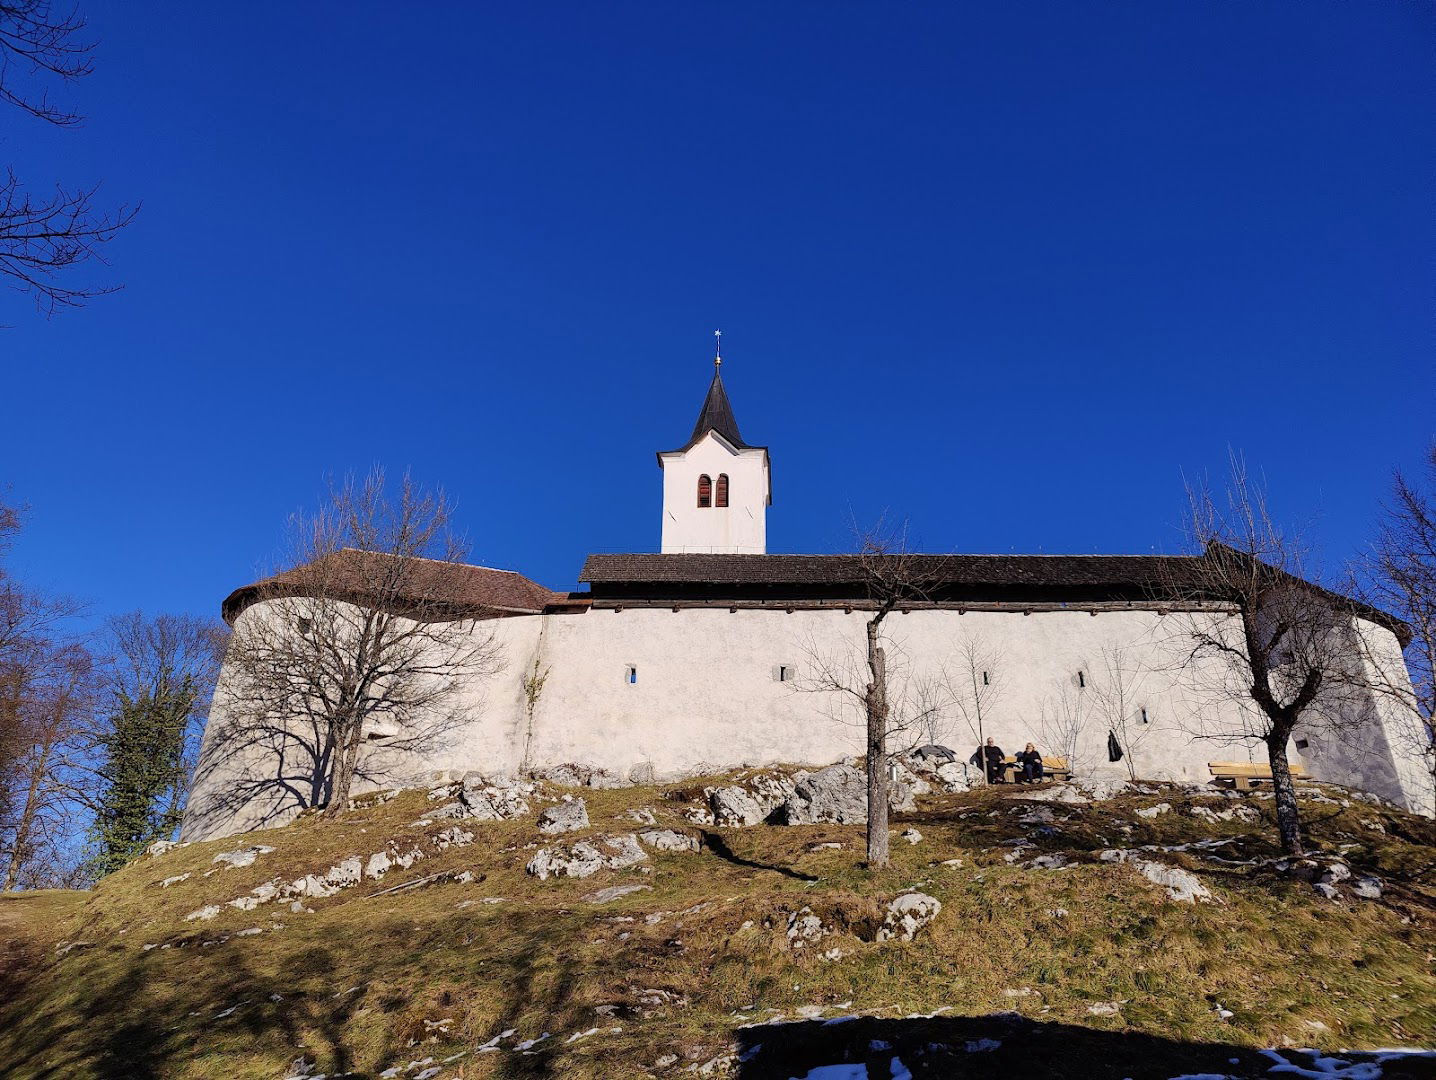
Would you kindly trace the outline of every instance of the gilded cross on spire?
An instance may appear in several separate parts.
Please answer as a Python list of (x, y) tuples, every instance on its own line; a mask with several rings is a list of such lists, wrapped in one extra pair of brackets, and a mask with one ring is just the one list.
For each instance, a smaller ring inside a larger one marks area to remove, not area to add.
[(714, 330), (715, 342), (715, 356), (714, 361), (715, 365), (715, 369), (721, 368), (722, 361), (721, 356), (721, 339), (722, 333), (721, 329)]

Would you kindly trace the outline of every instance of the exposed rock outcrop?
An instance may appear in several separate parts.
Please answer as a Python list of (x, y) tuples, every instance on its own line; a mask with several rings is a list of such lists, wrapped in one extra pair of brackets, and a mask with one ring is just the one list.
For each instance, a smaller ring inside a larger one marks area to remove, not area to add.
[(589, 827), (590, 822), (584, 800), (580, 798), (565, 797), (565, 800), (547, 808), (538, 816), (537, 826), (540, 832), (551, 835), (580, 830)]
[(526, 872), (544, 881), (551, 876), (586, 878), (603, 869), (618, 869), (634, 865), (648, 858), (633, 834), (621, 834), (588, 841), (579, 841), (567, 848), (559, 847), (539, 849), (526, 865)]
[(916, 933), (932, 922), (942, 910), (942, 903), (930, 895), (918, 892), (911, 892), (900, 895), (887, 906), (884, 923), (877, 933), (876, 940), (880, 942), (890, 940), (911, 941)]
[[(798, 781), (791, 796), (784, 802), (777, 814), (777, 820), (786, 825), (825, 823), (850, 824), (865, 823), (867, 819), (866, 796), (866, 779), (863, 772), (850, 765), (839, 764), (808, 774)], [(891, 809), (900, 811), (912, 809), (915, 805), (911, 788), (899, 781), (892, 781), (889, 787), (889, 803)]]

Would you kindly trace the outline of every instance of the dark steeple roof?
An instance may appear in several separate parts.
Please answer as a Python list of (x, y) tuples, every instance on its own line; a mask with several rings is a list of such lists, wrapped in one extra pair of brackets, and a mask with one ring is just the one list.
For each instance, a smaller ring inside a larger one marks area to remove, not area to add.
[[(684, 453), (695, 445), (710, 431), (716, 433), (735, 450), (763, 450), (766, 454), (766, 447), (754, 446), (743, 441), (717, 365), (715, 363), (715, 372), (690, 438), (686, 444), (668, 453)], [(660, 452), (659, 459), (661, 465), (664, 452)]]
[(719, 434), (736, 449), (744, 449), (748, 446), (742, 441), (737, 422), (723, 384), (720, 371), (716, 370), (688, 445), (692, 446), (710, 430)]

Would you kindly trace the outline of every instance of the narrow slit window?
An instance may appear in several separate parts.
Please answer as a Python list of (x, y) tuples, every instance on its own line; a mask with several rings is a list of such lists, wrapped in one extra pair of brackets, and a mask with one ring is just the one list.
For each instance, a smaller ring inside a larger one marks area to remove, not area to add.
[(726, 508), (729, 504), (729, 478), (727, 474), (720, 474), (717, 479), (714, 503), (715, 507)]
[(636, 666), (628, 665), (625, 669), (624, 681), (629, 684), (636, 684), (637, 680), (637, 671)]
[(1147, 709), (1143, 708), (1140, 711), (1141, 723), (1145, 725), (1150, 723)]
[(990, 685), (990, 676), (988, 671), (983, 671), (981, 674), (982, 685), (986, 686)]
[(1086, 688), (1085, 672), (1081, 670), (1078, 670), (1077, 675), (1077, 681), (1079, 688)]
[(709, 508), (712, 504), (712, 482), (709, 474), (701, 474), (698, 480), (697, 504), (698, 508)]
[(792, 680), (794, 676), (794, 668), (789, 665), (778, 665), (775, 672), (776, 680), (780, 682), (788, 682)]

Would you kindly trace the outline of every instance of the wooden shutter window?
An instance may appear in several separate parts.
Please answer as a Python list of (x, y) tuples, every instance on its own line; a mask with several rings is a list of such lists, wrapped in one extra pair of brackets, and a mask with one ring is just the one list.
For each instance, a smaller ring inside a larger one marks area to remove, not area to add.
[(701, 474), (698, 481), (697, 506), (700, 508), (707, 508), (712, 506), (712, 483), (709, 474)]
[(727, 474), (720, 474), (717, 480), (715, 503), (715, 507), (727, 507), (729, 504), (729, 479)]

